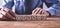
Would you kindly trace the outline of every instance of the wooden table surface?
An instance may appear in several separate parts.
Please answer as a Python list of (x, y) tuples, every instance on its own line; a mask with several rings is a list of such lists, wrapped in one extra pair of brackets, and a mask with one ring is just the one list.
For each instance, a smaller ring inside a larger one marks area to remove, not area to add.
[[(44, 21), (0, 21), (0, 28), (60, 28), (60, 17), (47, 17), (48, 20)], [(50, 20), (52, 19), (57, 19), (55, 20)]]

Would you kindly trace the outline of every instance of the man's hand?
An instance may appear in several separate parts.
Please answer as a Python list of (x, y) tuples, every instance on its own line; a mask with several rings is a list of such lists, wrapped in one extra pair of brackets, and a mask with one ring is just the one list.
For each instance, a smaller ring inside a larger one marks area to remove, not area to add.
[(40, 15), (49, 16), (49, 13), (46, 11), (40, 8), (37, 8), (32, 11), (32, 15)]
[(16, 14), (11, 10), (7, 8), (2, 8), (0, 11), (0, 18), (1, 20), (4, 19), (8, 19), (6, 18), (11, 19), (15, 19), (16, 18)]

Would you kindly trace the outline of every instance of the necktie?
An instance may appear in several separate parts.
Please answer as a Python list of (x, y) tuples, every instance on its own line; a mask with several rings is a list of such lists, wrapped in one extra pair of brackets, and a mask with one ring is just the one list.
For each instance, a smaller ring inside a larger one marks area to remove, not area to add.
[(32, 10), (31, 12), (31, 8), (32, 0), (25, 0), (25, 10), (26, 8), (25, 13), (27, 14), (31, 14)]
[(26, 13), (25, 12), (25, 4), (24, 6), (25, 0), (20, 0), (20, 6), (19, 6), (22, 14)]

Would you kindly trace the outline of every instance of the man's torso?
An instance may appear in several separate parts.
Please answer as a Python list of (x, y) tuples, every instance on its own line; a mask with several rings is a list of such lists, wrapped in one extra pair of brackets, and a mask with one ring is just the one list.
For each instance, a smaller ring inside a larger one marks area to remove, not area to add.
[[(15, 9), (17, 14), (31, 14), (34, 9), (38, 7), (42, 8), (43, 2), (43, 1), (48, 4), (52, 4), (57, 3), (58, 0), (22, 0), (24, 1), (20, 0), (16, 0), (14, 1), (15, 5)], [(21, 9), (22, 8), (24, 9)]]

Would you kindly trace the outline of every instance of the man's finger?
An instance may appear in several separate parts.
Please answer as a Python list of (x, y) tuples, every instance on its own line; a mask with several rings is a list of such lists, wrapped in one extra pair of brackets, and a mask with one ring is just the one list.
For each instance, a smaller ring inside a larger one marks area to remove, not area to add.
[(0, 14), (0, 19), (6, 19), (1, 13)]
[(0, 11), (2, 15), (8, 18), (12, 18), (10, 19), (14, 18), (14, 17), (10, 15), (10, 14), (4, 11)]
[(7, 19), (0, 11), (0, 20), (3, 20)]
[(10, 11), (9, 12), (12, 16), (16, 18), (16, 14), (17, 15), (15, 12), (11, 11)]
[(38, 9), (35, 11), (35, 15), (36, 13), (37, 15), (40, 10), (40, 8), (36, 8)]
[(15, 13), (11, 10), (7, 8), (3, 8), (5, 9), (1, 9), (6, 12), (7, 12), (13, 16), (14, 17), (16, 17), (16, 13)]
[(34, 10), (33, 11), (32, 15), (35, 15), (39, 13), (37, 12), (39, 12), (41, 8), (37, 8)]
[(31, 12), (34, 13), (36, 13), (34, 12), (38, 9), (35, 9)]
[(38, 13), (38, 14), (42, 14), (42, 11), (44, 10), (40, 9)]

